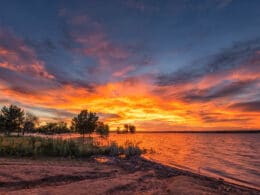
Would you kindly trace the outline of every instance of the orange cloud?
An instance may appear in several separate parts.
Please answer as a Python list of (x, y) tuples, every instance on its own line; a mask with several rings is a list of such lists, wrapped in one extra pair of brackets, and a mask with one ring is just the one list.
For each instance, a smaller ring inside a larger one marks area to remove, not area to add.
[[(221, 96), (221, 98), (211, 99), (207, 101), (199, 101), (183, 99), (183, 95), (195, 89), (202, 91), (213, 88), (221, 84), (221, 80), (232, 79), (239, 83), (248, 81), (250, 73), (246, 74), (244, 70), (238, 69), (237, 71), (231, 72), (220, 78), (216, 75), (206, 76), (196, 83), (188, 84), (165, 86), (159, 86), (153, 85), (153, 78), (146, 75), (141, 75), (137, 77), (128, 78), (121, 81), (100, 84), (95, 86), (95, 91), (90, 92), (83, 87), (75, 86), (68, 84), (61, 85), (35, 93), (22, 93), (16, 89), (12, 89), (4, 83), (0, 84), (1, 92), (1, 96), (7, 100), (21, 103), (25, 107), (31, 105), (47, 109), (43, 113), (50, 112), (50, 114), (40, 114), (43, 112), (36, 112), (43, 116), (43, 120), (60, 119), (70, 122), (70, 119), (67, 115), (63, 116), (61, 112), (53, 114), (52, 108), (59, 110), (70, 112), (72, 115), (77, 113), (83, 109), (88, 109), (95, 112), (107, 114), (101, 118), (110, 125), (113, 130), (125, 123), (134, 123), (139, 130), (217, 130), (221, 129), (225, 130), (230, 129), (258, 129), (260, 118), (257, 110), (251, 112), (248, 104), (236, 104), (236, 101), (226, 96)], [(259, 78), (256, 72), (251, 78)]]
[[(96, 86), (95, 92), (88, 92), (86, 89), (69, 85), (65, 85), (59, 88), (49, 90), (36, 94), (21, 94), (12, 90), (6, 90), (1, 93), (5, 98), (9, 98), (22, 103), (26, 106), (31, 105), (46, 108), (54, 108), (58, 110), (65, 110), (74, 114), (78, 113), (82, 109), (88, 109), (100, 113), (106, 113), (107, 117), (100, 117), (107, 122), (113, 130), (125, 123), (134, 123), (139, 130), (193, 130), (242, 129), (251, 129), (259, 127), (259, 117), (255, 114), (243, 115), (243, 111), (228, 109), (226, 104), (222, 105), (226, 100), (202, 103), (192, 102), (186, 102), (173, 96), (167, 99), (162, 96), (153, 93), (156, 87), (150, 84), (149, 77), (139, 77), (127, 80), (115, 82), (111, 82), (103, 85)], [(59, 118), (58, 114), (53, 115), (48, 116), (44, 115), (43, 119)], [(63, 120), (70, 121), (70, 118), (60, 116)], [(174, 87), (171, 87), (166, 90), (174, 90)], [(5, 86), (0, 86), (2, 88)]]

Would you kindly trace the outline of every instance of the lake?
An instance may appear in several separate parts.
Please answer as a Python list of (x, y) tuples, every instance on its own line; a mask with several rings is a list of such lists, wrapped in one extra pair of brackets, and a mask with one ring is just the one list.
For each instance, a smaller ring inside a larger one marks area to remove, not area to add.
[(143, 155), (146, 158), (171, 166), (218, 178), (222, 178), (227, 181), (260, 189), (260, 134), (258, 133), (211, 133), (147, 133), (125, 134), (117, 134), (111, 133), (109, 139), (122, 144), (127, 140), (135, 142), (139, 142), (141, 147), (148, 149), (152, 148), (154, 152)]
[[(145, 158), (167, 165), (183, 169), (205, 175), (223, 179), (230, 182), (254, 188), (260, 189), (260, 133), (148, 133), (122, 134), (110, 133), (108, 140), (115, 141), (119, 144), (123, 145), (127, 141), (138, 143), (141, 148), (144, 148), (152, 151), (144, 155)], [(80, 134), (67, 134), (63, 135), (48, 136), (53, 138), (61, 137), (67, 139), (80, 137)], [(98, 137), (95, 134), (94, 137)]]

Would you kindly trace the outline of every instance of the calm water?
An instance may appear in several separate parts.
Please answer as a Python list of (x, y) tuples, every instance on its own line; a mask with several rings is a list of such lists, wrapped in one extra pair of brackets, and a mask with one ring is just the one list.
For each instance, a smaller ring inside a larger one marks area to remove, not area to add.
[(140, 142), (140, 146), (148, 149), (152, 148), (155, 153), (146, 154), (145, 157), (164, 164), (189, 170), (198, 173), (219, 178), (222, 178), (227, 181), (253, 187), (260, 189), (260, 134), (218, 134), (220, 133), (212, 134), (202, 134), (204, 133), (197, 134), (165, 133), (160, 134), (158, 133), (138, 133), (133, 135), (119, 134), (111, 134), (109, 138), (123, 144), (127, 140), (136, 142)]

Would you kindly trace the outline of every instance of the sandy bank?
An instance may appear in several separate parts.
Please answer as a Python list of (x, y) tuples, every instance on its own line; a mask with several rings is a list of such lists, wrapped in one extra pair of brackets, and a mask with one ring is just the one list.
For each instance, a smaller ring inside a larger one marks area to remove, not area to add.
[(128, 160), (113, 158), (96, 158), (80, 160), (44, 159), (40, 160), (20, 159), (16, 159), (0, 158), (0, 194), (66, 194), (70, 193), (77, 194), (260, 194), (259, 191), (227, 183), (223, 180), (219, 180), (168, 167), (140, 158)]

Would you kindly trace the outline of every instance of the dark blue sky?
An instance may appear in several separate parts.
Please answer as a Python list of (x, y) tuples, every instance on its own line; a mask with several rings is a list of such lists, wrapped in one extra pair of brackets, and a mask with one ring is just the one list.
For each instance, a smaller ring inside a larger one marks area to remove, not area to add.
[[(82, 34), (95, 33), (96, 29), (92, 26), (94, 22), (99, 24), (102, 32), (105, 33), (107, 39), (114, 43), (123, 47), (130, 48), (140, 55), (147, 57), (156, 68), (160, 67), (160, 70), (165, 72), (172, 71), (181, 66), (187, 65), (196, 60), (218, 52), (222, 49), (229, 47), (234, 43), (255, 38), (260, 35), (260, 20), (259, 1), (236, 1), (224, 0), (202, 1), (140, 1), (136, 0), (126, 1), (40, 1), (10, 1), (1, 1), (0, 15), (1, 27), (9, 29), (18, 36), (36, 45), (36, 49), (43, 49), (40, 52), (40, 57), (47, 61), (46, 66), (52, 71), (54, 63), (57, 66), (66, 64), (68, 71), (76, 72), (73, 68), (73, 55), (63, 47), (62, 42), (66, 42), (77, 47), (75, 42), (69, 36), (77, 27), (76, 31), (82, 31)], [(85, 57), (80, 58), (79, 66), (85, 67), (97, 64), (90, 55), (87, 60)], [(68, 22), (74, 17), (84, 17), (88, 17), (90, 21), (84, 21), (76, 26)], [(42, 48), (40, 47), (57, 47), (55, 51), (55, 56), (48, 53), (48, 48)]]

